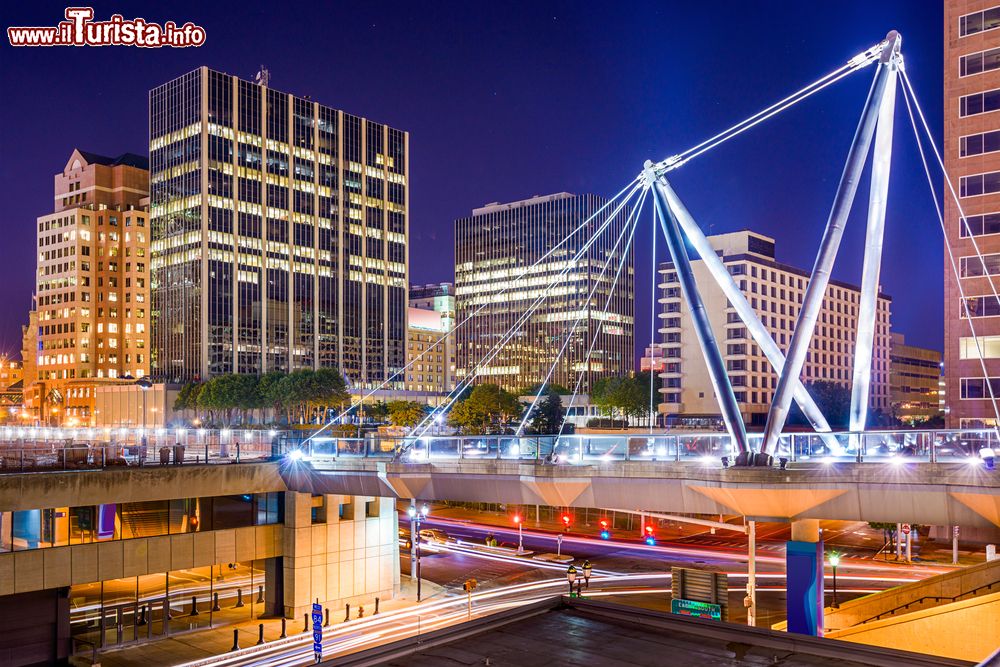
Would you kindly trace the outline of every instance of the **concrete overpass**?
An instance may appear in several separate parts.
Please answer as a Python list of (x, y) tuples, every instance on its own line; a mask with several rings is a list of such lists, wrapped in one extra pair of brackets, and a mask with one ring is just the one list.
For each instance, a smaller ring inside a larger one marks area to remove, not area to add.
[(316, 459), (289, 462), (279, 468), (288, 488), (316, 493), (578, 507), (611, 507), (672, 513), (739, 514), (759, 520), (788, 521), (818, 519), (1000, 527), (1000, 472), (962, 463), (789, 463), (786, 469), (722, 468), (718, 462), (636, 461), (572, 465), (502, 460), (470, 460), (418, 463), (362, 458)]

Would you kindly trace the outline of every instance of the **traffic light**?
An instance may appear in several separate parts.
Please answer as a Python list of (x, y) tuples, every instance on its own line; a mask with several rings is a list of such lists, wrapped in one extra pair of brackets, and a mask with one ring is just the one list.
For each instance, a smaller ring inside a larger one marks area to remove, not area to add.
[(561, 516), (564, 527), (564, 529), (568, 531), (570, 526), (571, 518), (568, 514), (565, 514)]
[(653, 530), (653, 526), (647, 524), (644, 528), (645, 540), (646, 544), (650, 546), (654, 546), (656, 542), (655, 536)]
[(601, 519), (600, 522), (601, 530), (600, 534), (601, 538), (606, 540), (610, 538), (611, 534), (609, 528), (609, 523), (607, 519)]

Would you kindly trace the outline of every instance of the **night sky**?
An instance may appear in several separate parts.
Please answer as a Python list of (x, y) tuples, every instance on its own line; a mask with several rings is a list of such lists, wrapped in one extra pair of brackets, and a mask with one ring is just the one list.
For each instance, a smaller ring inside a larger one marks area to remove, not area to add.
[[(639, 171), (645, 158), (658, 160), (686, 149), (830, 71), (897, 28), (902, 33), (907, 69), (939, 141), (941, 132), (943, 24), (941, 3), (931, 0), (864, 2), (678, 2), (674, 3), (416, 2), (235, 3), (141, 2), (93, 3), (98, 21), (117, 13), (160, 23), (193, 21), (207, 30), (203, 48), (11, 48), (5, 38), (0, 49), (0, 226), (0, 352), (17, 356), (34, 284), (35, 217), (52, 211), (52, 180), (75, 147), (108, 155), (148, 151), (147, 90), (202, 64), (250, 79), (263, 63), (269, 68), (273, 86), (411, 132), (411, 277), (414, 282), (452, 280), (453, 220), (488, 202), (513, 200), (560, 191), (614, 194)], [(693, 215), (709, 233), (751, 228), (777, 238), (777, 260), (810, 268), (874, 68), (869, 68), (675, 172), (671, 181)], [(882, 285), (893, 298), (893, 327), (913, 343), (940, 347), (942, 338), (942, 248), (940, 231), (899, 95)], [(859, 283), (867, 189), (863, 185), (840, 252), (835, 278)], [(7, 3), (3, 26), (55, 25), (62, 17), (64, 3)], [(646, 241), (637, 257), (637, 351), (648, 343), (650, 259)]]

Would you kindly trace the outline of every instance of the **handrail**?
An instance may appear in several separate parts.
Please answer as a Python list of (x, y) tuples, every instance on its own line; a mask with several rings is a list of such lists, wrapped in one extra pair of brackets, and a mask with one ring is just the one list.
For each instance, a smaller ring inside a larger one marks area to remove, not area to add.
[(937, 602), (944, 600), (950, 602), (954, 602), (963, 597), (968, 595), (973, 596), (981, 590), (985, 589), (990, 590), (996, 585), (1000, 585), (1000, 581), (996, 581), (982, 585), (974, 589), (952, 596), (947, 596), (927, 595), (868, 618), (859, 622), (858, 625), (864, 624), (876, 620), (880, 620), (882, 616), (891, 616), (896, 612), (904, 609), (908, 609), (911, 605), (919, 604), (927, 600), (933, 600)]

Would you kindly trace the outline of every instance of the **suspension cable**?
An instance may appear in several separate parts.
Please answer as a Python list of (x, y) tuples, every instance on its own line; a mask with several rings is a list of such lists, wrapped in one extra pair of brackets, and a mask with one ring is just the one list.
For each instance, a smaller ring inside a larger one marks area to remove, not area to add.
[[(643, 189), (641, 196), (628, 216), (616, 241), (599, 275), (586, 299), (586, 310), (581, 309), (581, 313), (588, 312), (594, 295), (601, 284), (622, 241), (626, 236), (631, 226), (634, 234), (635, 228), (638, 224), (638, 214), (641, 210), (649, 191), (648, 187)], [(585, 315), (581, 314), (575, 320), (537, 392), (529, 407), (525, 413), (514, 435), (520, 436), (529, 417), (540, 399), (556, 368)], [(625, 263), (628, 258), (628, 246), (621, 257), (621, 263)]]
[[(600, 320), (596, 329), (586, 356), (584, 364), (579, 372), (570, 403), (565, 412), (563, 418), (560, 428), (556, 436), (557, 443), (562, 434), (569, 416), (569, 411), (573, 408), (580, 389), (585, 371), (589, 368), (589, 362), (597, 342), (599, 333), (603, 328), (604, 320)], [(604, 307), (605, 312), (609, 307), (621, 273), (622, 263), (617, 271), (610, 291)], [(630, 249), (631, 243), (635, 233), (635, 227), (639, 226), (637, 220), (627, 247), (626, 252)]]
[[(399, 376), (404, 376), (405, 371), (459, 330), (480, 313), (491, 302), (485, 301), (450, 330), (444, 334), (402, 367), (392, 373), (382, 382), (329, 421), (303, 441), (303, 445), (322, 433), (339, 421), (351, 411), (363, 403)], [(495, 296), (499, 297), (509, 291), (530, 273), (537, 266), (551, 255), (571, 238), (583, 230), (596, 218), (623, 195), (627, 193), (625, 201), (631, 198), (642, 185), (637, 182), (641, 179), (636, 177), (593, 214), (582, 222), (566, 236), (513, 279)]]
[(644, 186), (640, 183), (634, 187), (602, 224), (598, 230), (581, 246), (574, 256), (558, 274), (552, 278), (542, 294), (536, 298), (528, 310), (519, 316), (515, 322), (487, 354), (447, 396), (451, 397), (443, 407), (439, 406), (433, 410), (413, 429), (413, 433), (407, 437), (420, 438), (430, 427), (430, 421), (438, 415), (446, 413), (466, 388), (472, 384), (482, 368), (491, 362), (509, 341), (521, 328), (549, 295), (550, 291), (560, 283), (563, 276), (576, 266), (577, 262), (611, 224), (616, 216), (622, 211), (638, 190)]
[(649, 398), (649, 434), (653, 433), (655, 420), (653, 411), (654, 403), (655, 380), (656, 376), (654, 372), (656, 342), (655, 344), (656, 322), (656, 310), (657, 300), (656, 296), (657, 278), (657, 269), (656, 256), (658, 232), (655, 211), (656, 206), (652, 206), (651, 225), (652, 236), (651, 245), (651, 275), (650, 318), (650, 356), (649, 381), (650, 385)]
[[(903, 76), (903, 95), (919, 153), (943, 236), (944, 244), (955, 281), (959, 291), (962, 307), (969, 325), (976, 348), (979, 361), (995, 415), (994, 430), (1000, 438), (1000, 412), (987, 369), (984, 356), (963, 288), (959, 271), (948, 235), (941, 206), (936, 195), (933, 182), (911, 103), (911, 95), (914, 107), (921, 111), (906, 76), (905, 69), (901, 68)], [(933, 148), (933, 139), (925, 122), (924, 129)], [(949, 177), (941, 162), (944, 181), (950, 181)]]
[(683, 152), (667, 158), (653, 166), (657, 175), (662, 175), (680, 167), (688, 161), (721, 144), (794, 105), (808, 98), (852, 73), (869, 65), (877, 60), (887, 42), (883, 41), (851, 58), (848, 62), (840, 67), (779, 101), (692, 147)]

